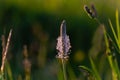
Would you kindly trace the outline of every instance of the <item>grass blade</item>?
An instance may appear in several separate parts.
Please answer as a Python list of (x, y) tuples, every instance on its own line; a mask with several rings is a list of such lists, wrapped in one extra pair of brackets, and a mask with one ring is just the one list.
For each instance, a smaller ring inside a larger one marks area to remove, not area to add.
[(6, 59), (6, 71), (8, 75), (9, 80), (13, 80), (12, 73), (10, 65)]
[[(116, 10), (116, 23), (117, 31), (116, 29), (117, 33), (118, 41), (118, 46), (120, 43), (120, 28), (119, 21), (119, 17), (118, 10)], [(120, 45), (119, 48), (120, 50)]]
[(88, 80), (95, 80), (96, 78), (94, 74), (95, 74), (92, 70), (84, 66), (79, 66), (79, 67), (83, 74), (86, 78)]
[(104, 36), (106, 47), (106, 53), (110, 53), (110, 55), (107, 55), (108, 60), (111, 68), (112, 70), (112, 76), (113, 80), (120, 80), (120, 74), (119, 76), (120, 73), (118, 65), (116, 58), (113, 59), (113, 55), (111, 54), (113, 54), (109, 48), (109, 42), (107, 37), (107, 33), (104, 27), (103, 28), (104, 32)]
[(100, 76), (98, 72), (94, 63), (91, 57), (89, 57), (93, 71), (96, 78), (96, 80), (101, 80)]
[(109, 18), (108, 22), (109, 20), (110, 27), (112, 31), (114, 37), (118, 47), (120, 50), (120, 47), (117, 36), (113, 27), (111, 20)]

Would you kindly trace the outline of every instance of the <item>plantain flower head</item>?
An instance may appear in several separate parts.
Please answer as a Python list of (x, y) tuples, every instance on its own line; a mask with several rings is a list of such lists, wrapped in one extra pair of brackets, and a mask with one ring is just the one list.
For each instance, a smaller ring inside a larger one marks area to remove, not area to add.
[(58, 51), (57, 59), (58, 58), (65, 59), (69, 58), (69, 52), (71, 47), (70, 42), (69, 36), (66, 34), (66, 24), (65, 20), (63, 20), (60, 27), (60, 35), (57, 39), (57, 44), (56, 48)]

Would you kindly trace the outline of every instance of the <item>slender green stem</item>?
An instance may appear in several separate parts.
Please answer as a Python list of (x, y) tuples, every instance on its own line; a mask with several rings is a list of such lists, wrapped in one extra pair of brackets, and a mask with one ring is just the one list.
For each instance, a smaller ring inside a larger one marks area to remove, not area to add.
[(98, 18), (95, 18), (96, 22), (100, 25), (101, 25), (101, 23)]
[(64, 80), (67, 80), (66, 69), (66, 63), (64, 59), (60, 59), (62, 60), (62, 66), (63, 72)]

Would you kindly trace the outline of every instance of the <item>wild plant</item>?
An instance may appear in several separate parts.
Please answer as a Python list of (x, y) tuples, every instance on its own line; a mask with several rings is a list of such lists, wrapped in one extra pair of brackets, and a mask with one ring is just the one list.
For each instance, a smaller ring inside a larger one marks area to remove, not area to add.
[[(91, 8), (90, 8), (86, 5), (85, 4), (84, 8), (87, 13), (91, 18), (96, 20), (101, 26), (102, 28), (104, 41), (105, 43), (105, 54), (108, 60), (109, 64), (109, 65), (111, 69), (112, 80), (120, 80), (120, 72), (118, 64), (117, 57), (116, 55), (119, 55), (120, 51), (120, 30), (119, 19), (118, 10), (116, 10), (116, 29), (115, 31), (115, 26), (114, 28), (110, 19), (108, 19), (108, 20), (111, 32), (113, 33), (111, 35), (110, 33), (104, 24), (101, 23), (97, 17), (97, 12), (94, 6), (95, 5), (91, 5)], [(84, 66), (80, 66), (81, 71), (86, 74), (87, 80), (101, 80), (103, 79), (99, 73), (96, 67), (96, 65), (93, 59), (93, 57), (89, 56), (89, 57), (91, 64), (92, 69), (90, 69)], [(104, 66), (106, 66), (105, 64)]]
[(58, 51), (58, 53), (56, 57), (60, 59), (62, 63), (62, 68), (63, 72), (64, 80), (67, 80), (66, 67), (66, 61), (68, 60), (69, 56), (69, 51), (71, 47), (70, 42), (69, 36), (66, 34), (66, 23), (64, 19), (62, 23), (61, 22), (60, 31), (60, 35), (57, 39), (57, 44), (56, 48)]

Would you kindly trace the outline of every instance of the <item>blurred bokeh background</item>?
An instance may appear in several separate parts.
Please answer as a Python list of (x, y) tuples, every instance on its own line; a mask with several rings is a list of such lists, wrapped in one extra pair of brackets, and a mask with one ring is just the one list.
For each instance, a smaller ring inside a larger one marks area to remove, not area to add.
[[(108, 19), (109, 17), (112, 21), (114, 26), (115, 20), (115, 11), (116, 9), (120, 10), (120, 0), (0, 0), (0, 37), (4, 34), (7, 39), (7, 37), (10, 29), (13, 29), (12, 39), (11, 40), (8, 54), (7, 55), (8, 65), (10, 69), (9, 74), (7, 74), (12, 76), (13, 80), (25, 80), (26, 75), (29, 79), (29, 74), (31, 78), (31, 80), (58, 80), (58, 79), (61, 75), (60, 69), (58, 61), (55, 56), (57, 55), (56, 46), (56, 42), (57, 38), (59, 35), (59, 30), (62, 20), (66, 20), (67, 28), (67, 33), (70, 37), (71, 45), (72, 45), (71, 52), (68, 65), (68, 74), (71, 79), (68, 80), (84, 80), (84, 78), (80, 71), (78, 67), (80, 65), (84, 65), (90, 67), (90, 64), (88, 59), (88, 55), (92, 46), (92, 40), (95, 32), (99, 25), (96, 21), (88, 17), (88, 16), (84, 10), (83, 8), (85, 4), (86, 5), (90, 6), (92, 3), (95, 6), (98, 14), (98, 18), (101, 22), (107, 26), (108, 26)], [(2, 55), (2, 47), (1, 45), (0, 51), (0, 55)], [(96, 41), (95, 44), (98, 44), (98, 41)], [(0, 46), (2, 42), (0, 40)], [(3, 56), (0, 56), (0, 60), (1, 58)], [(96, 37), (97, 38), (100, 36)], [(1, 59), (0, 62), (1, 64)]]

